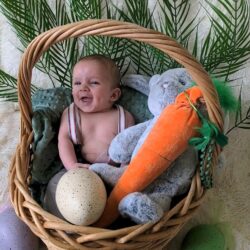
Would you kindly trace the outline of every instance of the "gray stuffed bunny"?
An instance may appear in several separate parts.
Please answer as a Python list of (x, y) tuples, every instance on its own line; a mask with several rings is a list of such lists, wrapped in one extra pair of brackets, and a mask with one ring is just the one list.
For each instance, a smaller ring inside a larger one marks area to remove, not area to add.
[[(112, 160), (125, 166), (120, 167), (116, 167), (101, 163), (97, 163), (90, 166), (90, 169), (95, 172), (107, 183), (114, 186), (126, 168), (126, 164), (134, 157), (158, 118), (161, 112), (165, 107), (174, 102), (177, 95), (186, 89), (191, 86), (192, 81), (185, 69), (172, 69), (165, 72), (161, 75), (155, 75), (149, 79), (149, 84), (144, 84), (149, 78), (136, 75), (130, 75), (122, 79), (124, 84), (148, 95), (148, 108), (153, 115), (152, 119), (128, 128), (119, 134), (113, 139), (109, 149), (109, 155)], [(158, 221), (169, 208), (173, 197), (183, 194), (188, 191), (198, 160), (197, 153), (194, 148), (190, 146), (183, 154), (172, 163), (171, 167), (162, 174), (142, 192), (138, 192), (130, 193), (122, 199), (119, 205), (119, 211), (122, 216), (127, 217), (139, 224)]]

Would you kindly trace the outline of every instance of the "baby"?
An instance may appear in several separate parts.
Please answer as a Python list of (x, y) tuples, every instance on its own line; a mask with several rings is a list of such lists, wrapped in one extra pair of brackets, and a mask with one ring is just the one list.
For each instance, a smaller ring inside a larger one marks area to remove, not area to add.
[[(62, 115), (58, 138), (58, 147), (61, 160), (67, 170), (82, 167), (88, 168), (91, 163), (107, 163), (114, 165), (116, 164), (109, 159), (108, 153), (108, 149), (111, 142), (114, 137), (125, 128), (134, 125), (134, 120), (131, 114), (120, 106), (115, 104), (121, 95), (120, 84), (120, 73), (116, 65), (112, 60), (101, 55), (93, 55), (82, 58), (74, 67), (73, 72), (72, 92), (74, 101), (69, 107), (65, 109)], [(43, 206), (46, 210), (59, 217), (63, 218), (57, 207), (55, 199), (55, 193), (57, 185), (61, 177), (66, 172), (64, 168), (52, 178), (48, 184), (43, 202)], [(74, 148), (74, 145), (80, 145), (81, 153), (83, 160), (90, 164), (83, 164), (78, 162)]]
[(58, 138), (58, 144), (59, 154), (63, 164), (67, 170), (79, 167), (84, 167), (88, 168), (89, 164), (78, 163), (73, 144), (80, 145), (82, 158), (89, 163), (95, 163), (99, 162), (112, 164), (108, 156), (108, 149), (111, 142), (114, 137), (125, 128), (134, 125), (134, 120), (131, 114), (120, 106), (115, 104), (121, 95), (120, 84), (120, 72), (113, 60), (101, 55), (90, 55), (79, 60), (73, 68), (73, 72), (72, 93), (74, 102), (69, 107), (64, 110), (61, 121)]

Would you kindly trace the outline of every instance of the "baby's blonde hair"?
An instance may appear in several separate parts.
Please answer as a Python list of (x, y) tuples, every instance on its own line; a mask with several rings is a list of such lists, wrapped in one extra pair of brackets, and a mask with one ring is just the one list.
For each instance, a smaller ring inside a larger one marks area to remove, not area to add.
[(98, 62), (102, 64), (103, 64), (104, 67), (109, 67), (111, 72), (113, 76), (113, 84), (114, 88), (120, 88), (121, 78), (120, 71), (118, 67), (114, 61), (110, 58), (106, 56), (98, 54), (92, 54), (94, 55), (90, 55), (80, 58), (77, 63), (78, 63), (82, 61), (93, 60)]

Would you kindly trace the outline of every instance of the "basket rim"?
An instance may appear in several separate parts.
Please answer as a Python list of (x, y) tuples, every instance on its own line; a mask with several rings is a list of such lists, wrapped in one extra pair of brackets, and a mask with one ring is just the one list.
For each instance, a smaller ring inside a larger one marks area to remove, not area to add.
[[(208, 109), (209, 118), (213, 122), (222, 130), (223, 126), (223, 119), (217, 93), (208, 74), (197, 60), (185, 49), (173, 39), (157, 31), (145, 28), (135, 24), (119, 21), (107, 19), (89, 19), (56, 27), (41, 34), (34, 39), (29, 45), (23, 54), (19, 69), (18, 78), (18, 93), (21, 117), (20, 143), (18, 145), (14, 159), (11, 164), (10, 177), (10, 186), (11, 200), (18, 216), (30, 227), (33, 232), (46, 242), (54, 243), (54, 246), (66, 248), (73, 247), (77, 249), (94, 249), (84, 247), (80, 244), (89, 241), (94, 241), (103, 246), (117, 247), (122, 243), (127, 245), (128, 249), (136, 249), (134, 248), (129, 248), (129, 241), (140, 245), (140, 239), (144, 237), (153, 238), (144, 233), (150, 230), (152, 234), (159, 234), (165, 237), (165, 242), (170, 241), (171, 237), (175, 236), (185, 222), (189, 219), (191, 214), (198, 208), (204, 198), (205, 192), (201, 186), (198, 171), (192, 181), (191, 187), (186, 197), (166, 214), (160, 222), (141, 225), (133, 228), (124, 228), (122, 235), (119, 230), (105, 231), (100, 231), (91, 227), (74, 226), (61, 220), (42, 209), (31, 197), (28, 190), (27, 182), (30, 158), (32, 157), (30, 145), (33, 139), (33, 135), (31, 123), (32, 114), (31, 99), (31, 86), (32, 70), (42, 54), (51, 46), (66, 39), (82, 36), (87, 36), (102, 35), (120, 38), (125, 38), (146, 43), (162, 51), (167, 54), (185, 67), (202, 92)], [(78, 235), (77, 238), (70, 238), (65, 232), (68, 230), (73, 231)], [(214, 154), (216, 160), (220, 149), (217, 148)], [(171, 225), (171, 232), (166, 229), (166, 225)], [(113, 237), (117, 238), (116, 242), (113, 241)], [(56, 236), (50, 233), (52, 230)], [(145, 243), (149, 243), (144, 239)]]

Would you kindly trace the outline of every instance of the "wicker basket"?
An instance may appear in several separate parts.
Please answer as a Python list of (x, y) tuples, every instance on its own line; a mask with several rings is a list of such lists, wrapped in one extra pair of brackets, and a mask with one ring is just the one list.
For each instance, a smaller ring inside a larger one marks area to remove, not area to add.
[[(205, 194), (200, 181), (199, 173), (197, 172), (192, 181), (190, 189), (186, 197), (181, 200), (178, 204), (165, 214), (161, 221), (154, 224), (152, 223), (127, 227), (120, 229), (114, 230), (72, 225), (58, 218), (42, 209), (32, 198), (29, 192), (27, 183), (29, 178), (29, 164), (32, 158), (31, 143), (32, 145), (33, 135), (31, 123), (32, 112), (30, 87), (33, 67), (43, 53), (51, 46), (56, 43), (64, 40), (70, 38), (87, 35), (102, 35), (120, 38), (125, 38), (147, 43), (159, 49), (171, 57), (184, 66), (202, 91), (206, 102), (209, 116), (211, 121), (215, 123), (221, 130), (223, 126), (223, 120), (217, 94), (207, 73), (199, 63), (184, 49), (175, 41), (168, 37), (158, 32), (144, 28), (134, 24), (111, 20), (87, 20), (55, 28), (40, 35), (31, 42), (23, 55), (19, 70), (18, 81), (18, 93), (21, 112), (21, 120), (20, 141), (11, 164), (10, 177), (10, 187), (11, 199), (17, 214), (30, 228), (33, 232), (45, 242), (49, 249), (144, 249), (162, 249), (179, 232), (182, 227), (190, 218), (202, 202)], [(217, 146), (214, 155), (214, 165), (218, 157), (219, 149)]]

